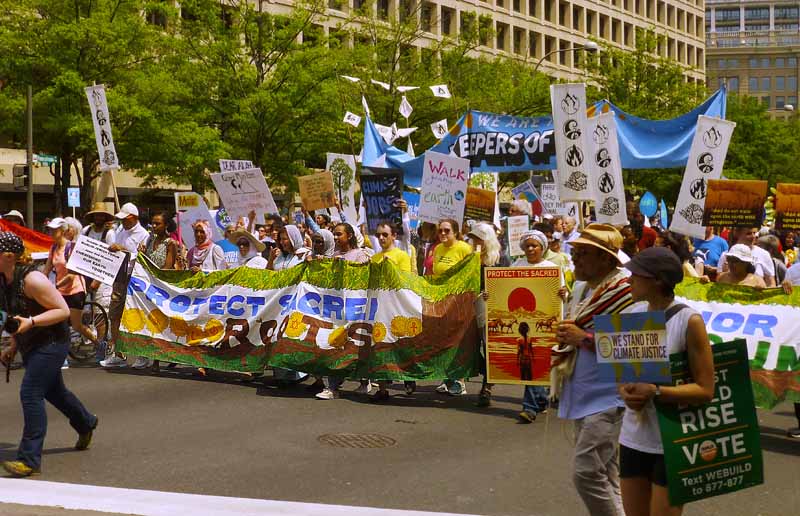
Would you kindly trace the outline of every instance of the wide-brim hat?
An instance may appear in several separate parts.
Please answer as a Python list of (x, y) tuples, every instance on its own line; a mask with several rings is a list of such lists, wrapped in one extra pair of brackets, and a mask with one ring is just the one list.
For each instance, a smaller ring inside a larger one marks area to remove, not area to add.
[(581, 230), (578, 238), (570, 242), (570, 245), (589, 245), (600, 249), (611, 255), (618, 260), (618, 252), (622, 246), (623, 241), (623, 237), (615, 227), (609, 224), (593, 223)]
[(247, 231), (243, 230), (237, 230), (228, 236), (227, 240), (234, 245), (238, 245), (238, 240), (241, 238), (246, 238), (250, 243), (251, 247), (254, 247), (258, 252), (262, 252), (266, 249), (266, 245), (255, 238), (252, 234)]
[(91, 210), (85, 214), (85, 218), (90, 218), (97, 214), (103, 214), (107, 216), (109, 220), (114, 219), (114, 214), (109, 211), (106, 207), (106, 203), (102, 202), (94, 202)]
[(754, 260), (751, 248), (744, 244), (737, 244), (732, 246), (727, 253), (727, 258), (734, 258), (740, 261), (747, 263), (753, 263)]

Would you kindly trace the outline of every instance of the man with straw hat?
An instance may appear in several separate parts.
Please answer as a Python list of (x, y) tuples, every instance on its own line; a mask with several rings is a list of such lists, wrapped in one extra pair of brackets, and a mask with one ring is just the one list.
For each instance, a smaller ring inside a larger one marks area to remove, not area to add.
[[(115, 232), (111, 224), (114, 219), (114, 215), (107, 209), (105, 202), (95, 202), (89, 212), (85, 214), (85, 219), (88, 223), (82, 232), (83, 235), (102, 242), (108, 245), (114, 244), (115, 238)], [(93, 279), (87, 286), (87, 293), (91, 294), (94, 301), (101, 305), (108, 313), (110, 305), (112, 291), (112, 287)], [(98, 360), (104, 358), (104, 351), (108, 342), (102, 342), (98, 351)]]

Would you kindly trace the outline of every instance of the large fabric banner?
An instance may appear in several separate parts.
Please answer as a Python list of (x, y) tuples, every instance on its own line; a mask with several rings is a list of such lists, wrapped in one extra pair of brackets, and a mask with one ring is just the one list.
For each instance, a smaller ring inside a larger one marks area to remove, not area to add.
[(550, 86), (556, 153), (557, 184), (560, 198), (566, 201), (595, 201), (596, 179), (596, 171), (591, 154), (591, 140), (587, 131), (588, 127), (586, 112), (586, 98), (585, 83), (577, 84), (559, 84)]
[(110, 118), (105, 89), (105, 85), (97, 85), (85, 88), (86, 95), (89, 103), (94, 129), (97, 149), (99, 157), (99, 170), (103, 171), (110, 170), (115, 170), (120, 168), (111, 130)]
[(4, 219), (0, 218), (0, 231), (9, 231), (20, 237), (23, 241), (26, 250), (32, 253), (48, 253), (53, 244), (53, 239), (49, 236), (16, 224)]
[(675, 289), (679, 301), (685, 303), (700, 313), (705, 321), (712, 344), (743, 338), (747, 343), (756, 406), (763, 408), (771, 408), (784, 400), (800, 402), (800, 310), (800, 288), (795, 288), (792, 295), (785, 295), (782, 289), (766, 289), (760, 291), (752, 288), (712, 283), (702, 284), (695, 280), (686, 280)]
[(590, 160), (595, 168), (595, 207), (597, 222), (615, 225), (627, 225), (628, 221), (622, 171), (617, 134), (617, 126), (614, 113), (604, 113), (590, 119), (588, 123), (588, 130), (592, 146)]
[(480, 258), (473, 254), (434, 280), (398, 271), (390, 262), (354, 264), (339, 260), (312, 261), (284, 271), (255, 270), (243, 266), (232, 270), (194, 275), (186, 271), (160, 271), (146, 261), (136, 264), (130, 284), (116, 349), (133, 355), (225, 371), (259, 372), (269, 365), (314, 374), (376, 379), (413, 380), (469, 377), (475, 375), (478, 337), (474, 301), (480, 289)]

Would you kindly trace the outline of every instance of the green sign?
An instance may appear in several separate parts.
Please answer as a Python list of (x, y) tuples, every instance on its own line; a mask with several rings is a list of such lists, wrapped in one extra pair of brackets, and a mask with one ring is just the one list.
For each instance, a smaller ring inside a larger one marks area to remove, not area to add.
[(51, 165), (56, 163), (58, 159), (57, 156), (42, 154), (34, 154), (34, 160), (40, 164), (47, 165)]
[[(715, 376), (715, 396), (711, 402), (702, 406), (657, 405), (659, 421), (666, 463), (669, 496), (671, 505), (678, 505), (735, 491), (763, 483), (763, 465), (759, 430), (751, 384), (746, 342), (742, 339), (713, 345)], [(686, 352), (670, 356), (673, 384), (678, 385), (691, 381)]]

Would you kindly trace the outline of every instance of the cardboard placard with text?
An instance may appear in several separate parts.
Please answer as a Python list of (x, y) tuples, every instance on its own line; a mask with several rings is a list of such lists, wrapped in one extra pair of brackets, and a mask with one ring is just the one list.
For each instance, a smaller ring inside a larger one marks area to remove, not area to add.
[(775, 211), (775, 227), (777, 230), (788, 229), (800, 229), (800, 184), (778, 183), (776, 187), (775, 203), (774, 207)]
[(475, 221), (492, 222), (494, 218), (496, 195), (494, 191), (469, 186), (467, 190), (464, 218), (465, 221)]
[(708, 179), (707, 184), (707, 190), (703, 215), (703, 225), (717, 227), (760, 227), (763, 217), (768, 185), (767, 181), (753, 180), (730, 180)]
[(319, 209), (336, 206), (334, 188), (331, 172), (327, 171), (318, 173), (302, 176), (298, 176), (299, 193), (304, 207), (307, 211), (313, 211)]

